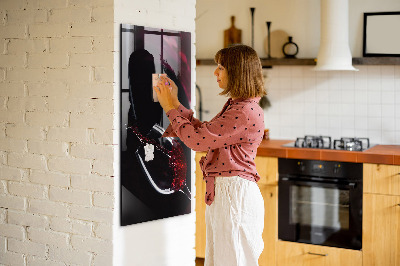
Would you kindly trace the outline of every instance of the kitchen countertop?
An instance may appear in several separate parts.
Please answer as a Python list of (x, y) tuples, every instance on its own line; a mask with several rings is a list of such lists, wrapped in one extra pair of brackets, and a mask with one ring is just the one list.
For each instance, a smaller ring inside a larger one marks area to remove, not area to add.
[(293, 140), (263, 140), (257, 151), (257, 156), (263, 156), (283, 158), (318, 160), (365, 163), (385, 164), (394, 165), (400, 165), (400, 145), (376, 145), (362, 152), (358, 151), (329, 150), (323, 149), (282, 147), (282, 145), (295, 141)]

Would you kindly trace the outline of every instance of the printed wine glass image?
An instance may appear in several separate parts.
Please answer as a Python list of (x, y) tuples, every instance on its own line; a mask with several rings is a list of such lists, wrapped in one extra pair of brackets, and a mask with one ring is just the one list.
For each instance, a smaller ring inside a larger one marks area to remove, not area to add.
[(153, 82), (156, 82), (159, 76), (166, 75), (178, 86), (178, 99), (183, 106), (190, 109), (191, 91), (191, 36), (190, 32), (151, 28), (135, 25), (121, 24), (121, 160), (121, 225), (128, 225), (191, 213), (191, 150), (176, 137), (161, 137), (170, 123), (157, 99), (153, 94)]

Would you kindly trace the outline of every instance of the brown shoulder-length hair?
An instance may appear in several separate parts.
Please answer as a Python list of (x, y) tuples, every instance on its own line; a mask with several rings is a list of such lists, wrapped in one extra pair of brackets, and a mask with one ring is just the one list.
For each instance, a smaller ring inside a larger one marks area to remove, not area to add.
[(234, 45), (227, 48), (223, 48), (217, 52), (214, 59), (216, 63), (222, 65), (227, 70), (228, 76), (228, 83), (227, 88), (222, 91), (219, 95), (226, 95), (233, 98), (244, 98), (261, 97), (267, 94), (264, 85), (261, 62), (255, 50), (248, 46), (244, 45)]

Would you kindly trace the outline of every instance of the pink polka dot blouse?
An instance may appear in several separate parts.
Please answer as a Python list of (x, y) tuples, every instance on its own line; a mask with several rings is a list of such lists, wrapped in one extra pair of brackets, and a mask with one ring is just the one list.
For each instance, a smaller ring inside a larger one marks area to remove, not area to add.
[(223, 108), (210, 122), (203, 122), (193, 117), (193, 111), (188, 109), (181, 105), (176, 109), (168, 111), (167, 116), (171, 122), (162, 137), (178, 137), (190, 148), (195, 151), (208, 151), (205, 157), (203, 156), (200, 161), (200, 166), (203, 172), (203, 178), (206, 183), (205, 203), (209, 205), (213, 202), (215, 194), (214, 187), (214, 178), (217, 176), (225, 177), (232, 176), (239, 176), (248, 180), (256, 182), (260, 179), (254, 160), (256, 156), (257, 150), (263, 138), (264, 130), (264, 117), (262, 108), (258, 104), (260, 97), (244, 99), (228, 99)]

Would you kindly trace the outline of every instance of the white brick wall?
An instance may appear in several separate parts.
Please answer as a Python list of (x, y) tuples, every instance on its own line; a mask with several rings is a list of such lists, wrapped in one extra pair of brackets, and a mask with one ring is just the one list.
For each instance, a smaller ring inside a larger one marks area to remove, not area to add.
[(23, 211), (8, 210), (8, 223), (13, 224), (27, 226), (42, 229), (48, 228), (49, 222), (49, 217), (42, 215), (30, 213), (22, 212)]
[(0, 6), (0, 265), (112, 265), (112, 231), (114, 204), (113, 154), (114, 148), (112, 136), (114, 115), (113, 86), (114, 77), (113, 64), (113, 0), (2, 0)]
[(20, 241), (15, 239), (9, 238), (8, 241), (8, 250), (17, 253), (36, 256), (41, 257), (45, 257), (47, 249), (45, 244), (41, 244), (30, 241)]

